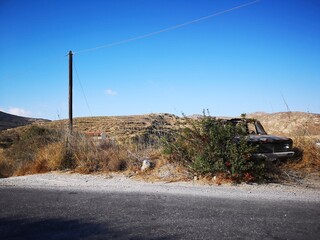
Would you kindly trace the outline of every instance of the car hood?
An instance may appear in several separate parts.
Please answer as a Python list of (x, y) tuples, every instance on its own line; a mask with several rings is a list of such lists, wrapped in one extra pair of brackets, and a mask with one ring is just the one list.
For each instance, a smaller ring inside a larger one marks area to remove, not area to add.
[(291, 142), (292, 140), (290, 138), (277, 136), (273, 135), (249, 135), (249, 141), (252, 142)]

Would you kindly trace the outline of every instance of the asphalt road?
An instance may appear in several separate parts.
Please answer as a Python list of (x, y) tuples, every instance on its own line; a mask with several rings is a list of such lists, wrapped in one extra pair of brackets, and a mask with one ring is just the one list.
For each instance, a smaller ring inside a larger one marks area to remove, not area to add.
[(26, 189), (6, 187), (0, 187), (0, 239), (129, 239), (320, 239), (320, 204), (307, 202), (254, 200), (253, 201), (216, 198), (212, 197), (166, 194), (116, 193), (104, 192)]

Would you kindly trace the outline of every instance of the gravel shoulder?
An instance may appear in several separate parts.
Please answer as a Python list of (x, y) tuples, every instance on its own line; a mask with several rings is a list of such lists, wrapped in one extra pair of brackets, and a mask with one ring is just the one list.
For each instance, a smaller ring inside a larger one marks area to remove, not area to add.
[(0, 179), (0, 188), (20, 188), (43, 189), (74, 191), (92, 191), (115, 192), (151, 194), (166, 194), (187, 195), (234, 199), (251, 200), (262, 200), (279, 201), (286, 200), (310, 202), (320, 202), (320, 188), (316, 187), (311, 188), (305, 185), (295, 185), (273, 184), (275, 183), (258, 185), (244, 184), (233, 185), (227, 184), (219, 185), (215, 185), (202, 184), (197, 181), (181, 182), (148, 182), (136, 180), (128, 177), (123, 174), (118, 174), (114, 173), (110, 174), (88, 175), (72, 173), (52, 172), (51, 173), (39, 174)]

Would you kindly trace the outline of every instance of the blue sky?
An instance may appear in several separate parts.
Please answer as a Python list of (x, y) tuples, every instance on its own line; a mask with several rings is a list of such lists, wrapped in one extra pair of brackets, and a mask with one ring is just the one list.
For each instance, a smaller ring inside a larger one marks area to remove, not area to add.
[(288, 111), (286, 103), (290, 110), (320, 113), (320, 0), (260, 0), (250, 5), (169, 31), (110, 47), (81, 52), (83, 50), (114, 43), (141, 36), (174, 26), (251, 2), (247, 0), (80, 0), (73, 1), (53, 0), (0, 0), (0, 110), (19, 115), (55, 119), (68, 118), (68, 59), (66, 55), (70, 49), (76, 53), (74, 57), (74, 116), (109, 116), (153, 113), (198, 114), (204, 109), (209, 109), (212, 115), (223, 116), (238, 116), (242, 113), (249, 113), (258, 111), (271, 112)]

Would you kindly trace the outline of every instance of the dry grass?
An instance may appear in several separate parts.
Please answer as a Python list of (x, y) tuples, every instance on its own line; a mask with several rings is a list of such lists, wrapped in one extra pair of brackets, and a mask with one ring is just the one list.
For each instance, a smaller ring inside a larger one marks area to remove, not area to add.
[(138, 171), (136, 176), (135, 178), (150, 182), (156, 182), (160, 181), (163, 182), (163, 181), (167, 182), (188, 181), (192, 180), (192, 174), (183, 166), (179, 164), (166, 162), (165, 160), (158, 160), (158, 161), (154, 167), (146, 171)]
[[(179, 128), (183, 123), (181, 118), (171, 114), (149, 114), (145, 115), (120, 116), (98, 117), (90, 117), (74, 118), (74, 130), (81, 132), (105, 132), (107, 136), (115, 139), (119, 143), (128, 145), (133, 144), (139, 144), (140, 146), (145, 143), (148, 144), (152, 144), (151, 140), (155, 137), (155, 138), (160, 134)], [(45, 124), (48, 127), (60, 129), (68, 125), (67, 120), (60, 120)], [(143, 139), (143, 136), (151, 137), (151, 139)]]
[(62, 168), (63, 166), (63, 162), (65, 155), (66, 151), (66, 147), (65, 143), (61, 142), (55, 142), (57, 143), (52, 143), (40, 149), (37, 154), (34, 163), (33, 162), (35, 172), (44, 172), (58, 170)]
[(320, 148), (316, 146), (315, 142), (313, 137), (303, 136), (299, 136), (294, 138), (293, 138), (295, 146), (296, 156), (293, 160), (288, 162), (283, 166), (287, 169), (291, 169), (297, 171), (302, 171), (307, 173), (310, 172), (320, 172)]
[(63, 143), (65, 145), (58, 148), (64, 147), (64, 151), (59, 151), (63, 154), (58, 155), (56, 159), (46, 158), (47, 154), (46, 153), (40, 154), (41, 158), (35, 161), (33, 166), (37, 172), (42, 166), (44, 170), (64, 169), (69, 168), (76, 172), (88, 174), (88, 173), (101, 172), (132, 170), (136, 171), (140, 168), (142, 160), (145, 158), (153, 157), (149, 149), (142, 149), (142, 147), (121, 145), (117, 144), (116, 142), (109, 139), (103, 140), (96, 140), (78, 132), (76, 132), (71, 136), (67, 136), (67, 143)]
[(77, 138), (72, 141), (71, 146), (71, 150), (75, 167), (75, 171), (82, 173), (100, 172), (115, 171), (119, 171), (123, 170), (127, 168), (130, 162), (128, 155), (124, 148), (112, 143), (107, 142), (103, 142), (97, 143), (90, 139), (89, 139), (82, 135), (78, 135)]
[(36, 152), (33, 160), (28, 162), (22, 163), (13, 167), (13, 171), (11, 175), (15, 175), (18, 176), (30, 174), (43, 173), (50, 171), (58, 170), (63, 169), (63, 163), (65, 156), (65, 144), (62, 142), (55, 142), (42, 147)]
[(113, 171), (121, 171), (127, 169), (134, 169), (138, 164), (139, 157), (132, 157), (137, 156), (136, 152), (127, 150), (126, 147), (107, 140), (98, 142), (80, 133), (75, 133), (71, 136), (64, 134), (59, 135), (60, 137), (51, 138), (52, 132), (45, 129), (31, 128), (27, 127), (21, 131), (20, 136), (13, 141), (12, 144), (5, 149), (1, 149), (0, 156), (0, 177), (8, 177), (14, 175), (21, 175), (48, 172), (49, 171), (67, 169), (82, 173), (102, 172)]
[(12, 162), (7, 160), (4, 155), (3, 153), (3, 149), (0, 149), (0, 178), (2, 178), (9, 177), (13, 175), (14, 169)]
[[(35, 126), (30, 126), (26, 127), (22, 127), (13, 131), (7, 131), (3, 134), (0, 135), (3, 140), (3, 147), (0, 153), (1, 164), (0, 169), (0, 177), (6, 177), (14, 175), (22, 175), (30, 173), (40, 172), (44, 171), (43, 161), (39, 160), (38, 154), (42, 153), (40, 151), (46, 152), (49, 145), (58, 142), (60, 138), (60, 133), (53, 130), (48, 129)], [(52, 151), (51, 155), (54, 155), (54, 151)]]
[(15, 175), (21, 175), (48, 172), (49, 171), (68, 169), (80, 173), (87, 173), (117, 171), (122, 171), (126, 170), (133, 171), (139, 171), (142, 161), (146, 159), (156, 162), (160, 155), (159, 149), (154, 140), (147, 142), (151, 139), (128, 144), (119, 144), (110, 139), (98, 141), (79, 132), (75, 132), (72, 136), (61, 131), (60, 137), (51, 138), (52, 130), (25, 127), (19, 133), (6, 149), (1, 149), (0, 156), (0, 177), (7, 177)]
[[(35, 136), (30, 143), (35, 145), (21, 143), (21, 136), (28, 131), (28, 127), (13, 129), (0, 133), (0, 177), (8, 177), (14, 175), (23, 175), (57, 170), (68, 169), (82, 173), (87, 173), (117, 171), (127, 171), (142, 179), (150, 181), (180, 181), (191, 180), (195, 177), (184, 166), (169, 161), (162, 155), (158, 133), (165, 133), (185, 125), (184, 119), (173, 115), (159, 114), (151, 115), (119, 117), (85, 118), (75, 119), (75, 128), (82, 132), (89, 131), (105, 131), (109, 137), (113, 137), (115, 141), (96, 142), (92, 138), (88, 138), (79, 132), (67, 137), (64, 130), (65, 122), (57, 122), (47, 123), (46, 126), (63, 133), (59, 139), (54, 139), (42, 144), (40, 136)], [(283, 114), (261, 116), (264, 120), (267, 132), (273, 132), (277, 129), (289, 131), (296, 129), (303, 129), (303, 133), (290, 132), (289, 136), (293, 136), (294, 144), (298, 153), (303, 153), (294, 160), (286, 163), (281, 167), (287, 171), (292, 170), (300, 172), (320, 172), (320, 149), (314, 145), (315, 135), (319, 135), (319, 115), (313, 114), (292, 113), (291, 115)], [(212, 176), (197, 176), (198, 182), (221, 184), (231, 181), (222, 175), (217, 175), (214, 180)], [(153, 164), (152, 169), (143, 172), (139, 170), (144, 159), (150, 160)], [(66, 139), (68, 139), (69, 147), (67, 150)], [(283, 131), (281, 135), (287, 135), (287, 132)]]

